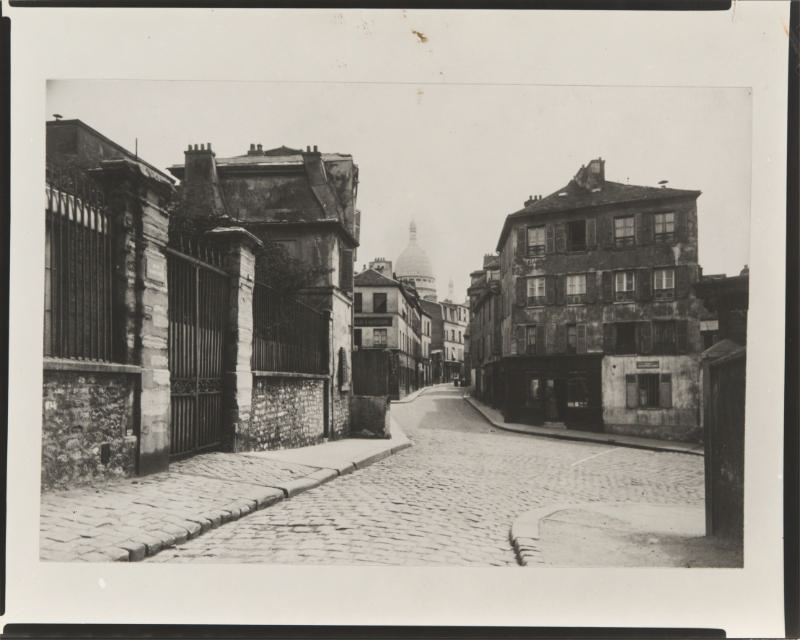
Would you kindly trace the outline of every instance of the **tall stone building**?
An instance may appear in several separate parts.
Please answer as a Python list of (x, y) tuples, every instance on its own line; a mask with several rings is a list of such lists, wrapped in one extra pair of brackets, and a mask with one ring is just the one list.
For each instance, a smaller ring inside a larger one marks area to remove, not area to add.
[(605, 180), (605, 161), (597, 158), (581, 169), (568, 184), (547, 196), (528, 199), (524, 208), (507, 216), (498, 243), (502, 293), (502, 363), (494, 368), (494, 389), (503, 388), (501, 406), (506, 419), (668, 439), (699, 439), (699, 317), (702, 306), (691, 288), (698, 280), (697, 200), (701, 191), (629, 185)]

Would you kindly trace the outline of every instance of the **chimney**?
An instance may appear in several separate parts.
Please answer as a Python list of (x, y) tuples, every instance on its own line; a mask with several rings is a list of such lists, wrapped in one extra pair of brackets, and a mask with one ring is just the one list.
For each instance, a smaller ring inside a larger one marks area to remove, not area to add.
[(250, 148), (247, 153), (248, 156), (254, 156), (263, 155), (262, 146), (261, 144), (254, 144), (250, 143)]
[(524, 206), (527, 207), (534, 203), (536, 200), (537, 199), (533, 196), (529, 196), (529, 198), (525, 201)]
[(206, 148), (206, 144), (199, 144), (189, 145), (188, 150), (184, 152), (185, 156), (185, 169), (184, 180), (187, 184), (207, 182), (216, 182), (217, 176), (216, 172), (215, 155), (211, 148), (210, 142)]
[(582, 166), (573, 179), (577, 185), (588, 191), (600, 191), (605, 181), (604, 168), (605, 161), (599, 157), (590, 161), (588, 166)]

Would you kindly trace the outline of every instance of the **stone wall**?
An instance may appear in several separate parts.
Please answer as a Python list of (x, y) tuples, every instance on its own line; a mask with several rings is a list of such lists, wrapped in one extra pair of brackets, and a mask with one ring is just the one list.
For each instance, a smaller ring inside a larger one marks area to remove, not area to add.
[(43, 401), (41, 482), (43, 490), (62, 488), (104, 479), (134, 475), (136, 468), (136, 438), (134, 434), (134, 391), (136, 384), (136, 374), (74, 371), (45, 371), (43, 381)]
[(313, 445), (322, 442), (324, 431), (324, 387), (327, 382), (325, 378), (315, 378), (254, 376), (251, 416), (249, 423), (239, 423), (235, 439), (235, 451), (260, 451), (284, 448), (292, 448)]

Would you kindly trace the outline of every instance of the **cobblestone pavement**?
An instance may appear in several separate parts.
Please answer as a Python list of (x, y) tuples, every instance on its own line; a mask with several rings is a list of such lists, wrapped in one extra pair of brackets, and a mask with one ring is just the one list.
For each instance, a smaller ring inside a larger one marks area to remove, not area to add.
[(555, 440), (496, 430), (462, 399), (461, 389), (439, 385), (410, 403), (392, 405), (393, 416), (415, 446), (375, 464), (215, 530), (146, 559), (151, 562), (231, 562), (423, 565), (517, 565), (509, 539), (510, 524), (523, 512), (546, 504), (599, 501), (668, 504), (703, 504), (703, 459), (699, 456), (616, 447), (612, 445)]

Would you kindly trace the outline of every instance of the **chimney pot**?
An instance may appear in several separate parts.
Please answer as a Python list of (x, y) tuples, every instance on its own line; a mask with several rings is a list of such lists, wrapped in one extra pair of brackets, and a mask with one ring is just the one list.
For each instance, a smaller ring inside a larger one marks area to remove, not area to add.
[(250, 146), (250, 151), (255, 151), (255, 144), (251, 143)]
[(311, 146), (309, 145), (307, 145), (307, 153), (310, 153), (311, 151)]
[(207, 147), (208, 151), (211, 151), (212, 147), (210, 141), (208, 144), (207, 142)]
[(206, 144), (202, 143), (200, 145), (200, 150), (205, 150), (205, 145)]
[(186, 150), (191, 151), (192, 149), (192, 145), (190, 144), (188, 144), (188, 149)]
[(257, 144), (257, 149), (260, 153), (262, 150), (262, 144), (258, 143), (260, 144)]
[(313, 150), (316, 154), (318, 152), (318, 148), (317, 145), (315, 145), (313, 146)]

